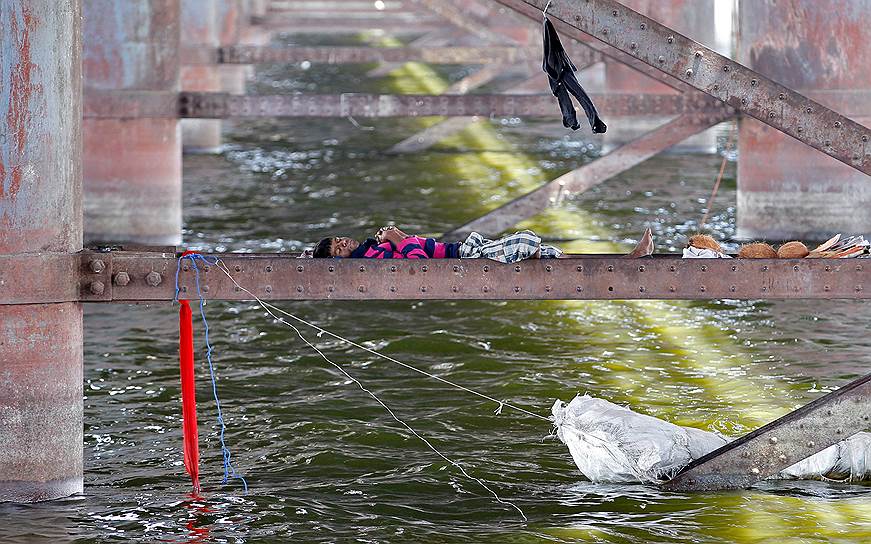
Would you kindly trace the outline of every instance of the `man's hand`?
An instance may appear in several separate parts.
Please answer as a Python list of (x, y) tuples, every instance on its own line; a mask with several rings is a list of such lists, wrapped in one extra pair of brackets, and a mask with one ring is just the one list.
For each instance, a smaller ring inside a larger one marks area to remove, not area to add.
[(408, 237), (404, 232), (395, 227), (389, 226), (382, 229), (381, 234), (381, 240), (388, 241), (395, 245), (399, 245), (404, 239)]

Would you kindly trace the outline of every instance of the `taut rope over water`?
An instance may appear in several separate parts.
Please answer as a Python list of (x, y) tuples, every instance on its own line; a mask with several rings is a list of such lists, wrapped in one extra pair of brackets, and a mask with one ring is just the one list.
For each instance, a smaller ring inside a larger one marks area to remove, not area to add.
[(322, 334), (326, 334), (343, 342), (406, 368), (442, 382), (456, 388), (497, 403), (496, 414), (500, 413), (503, 407), (508, 407), (534, 417), (550, 422), (551, 419), (460, 385), (407, 364), (340, 336), (296, 316), (274, 305), (263, 301), (252, 292), (238, 283), (220, 258), (216, 258), (215, 265), (227, 276), (237, 289), (249, 295), (271, 316), (277, 321), (291, 328), (303, 342), (315, 351), (322, 359), (335, 368), (383, 407), (394, 420), (405, 428), (441, 458), (456, 468), (467, 478), (475, 482), (493, 496), (497, 502), (510, 506), (520, 514), (524, 521), (529, 521), (524, 512), (514, 503), (503, 499), (482, 480), (469, 474), (464, 467), (441, 452), (429, 441), (404, 421), (373, 392), (346, 371), (343, 367), (331, 360), (302, 334), (298, 327), (276, 314), (277, 312), (311, 328)]

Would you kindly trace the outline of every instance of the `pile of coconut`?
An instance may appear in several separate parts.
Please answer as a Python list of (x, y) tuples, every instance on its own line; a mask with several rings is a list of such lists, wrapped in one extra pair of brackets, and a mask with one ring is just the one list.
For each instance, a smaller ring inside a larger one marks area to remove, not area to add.
[[(756, 242), (743, 245), (737, 254), (738, 258), (792, 259), (809, 258), (866, 258), (871, 257), (871, 242), (865, 240), (863, 236), (852, 236), (844, 238), (839, 234), (810, 251), (805, 244), (799, 241), (786, 242), (776, 249), (772, 246), (763, 242)], [(682, 253), (685, 258), (730, 258), (715, 239), (707, 235), (698, 234), (691, 237), (687, 246)]]

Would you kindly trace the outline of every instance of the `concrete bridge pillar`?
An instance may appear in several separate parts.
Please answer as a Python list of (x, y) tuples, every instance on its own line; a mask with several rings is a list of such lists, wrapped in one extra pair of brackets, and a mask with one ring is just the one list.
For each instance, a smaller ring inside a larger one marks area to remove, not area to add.
[[(173, 245), (181, 243), (181, 139), (178, 118), (135, 118), (85, 119), (83, 126), (84, 150), (84, 208), (86, 241), (128, 242)], [(83, 60), (85, 92), (98, 91), (133, 100), (145, 93), (177, 93), (179, 89), (179, 0), (83, 0), (84, 21)]]
[[(620, 0), (623, 4), (663, 24), (724, 54), (729, 55), (730, 43), (727, 38), (722, 44), (716, 40), (715, 0)], [(673, 88), (644, 75), (616, 61), (605, 61), (604, 80), (605, 91), (611, 93), (654, 94), (671, 94), (676, 92)], [(625, 122), (609, 122), (607, 112), (601, 112), (608, 126), (608, 131), (605, 135), (605, 140), (610, 144), (618, 145), (630, 140), (660, 124), (660, 120), (644, 120), (637, 117), (625, 118)], [(716, 143), (715, 134), (706, 132), (695, 136), (676, 146), (681, 149), (714, 151)]]
[[(216, 0), (216, 7), (218, 39), (221, 46), (233, 46), (242, 43), (244, 30), (250, 18), (246, 10), (246, 2), (242, 0)], [(246, 65), (220, 65), (220, 72), (222, 91), (234, 94), (246, 94)]]
[[(738, 60), (761, 73), (818, 101), (868, 126), (871, 119), (871, 67), (871, 28), (867, 23), (871, 0), (753, 0), (741, 2), (739, 12)], [(824, 239), (836, 232), (867, 233), (871, 220), (871, 178), (772, 129), (753, 119), (744, 117), (740, 123), (737, 210), (737, 236), (741, 238), (798, 239)], [(838, 133), (833, 127), (831, 137), (837, 139)]]
[[(181, 42), (183, 63), (181, 67), (181, 87), (183, 91), (202, 92), (221, 92), (221, 80), (218, 64), (193, 63), (185, 64), (184, 58), (197, 58), (197, 53), (217, 50), (218, 44), (216, 0), (183, 0), (181, 7)], [(183, 119), (181, 123), (183, 153), (219, 153), (221, 149), (221, 121), (210, 119)]]
[[(81, 172), (81, 0), (27, 0), (0, 3), (0, 256), (44, 253), (70, 254), (82, 249)], [(0, 496), (0, 501), (29, 502), (59, 498), (83, 491), (82, 311), (80, 302), (61, 302), (40, 304), (0, 305)], [(0, 270), (0, 288), (15, 289), (27, 284), (26, 268), (12, 263)], [(57, 282), (69, 282), (71, 278), (59, 275)]]

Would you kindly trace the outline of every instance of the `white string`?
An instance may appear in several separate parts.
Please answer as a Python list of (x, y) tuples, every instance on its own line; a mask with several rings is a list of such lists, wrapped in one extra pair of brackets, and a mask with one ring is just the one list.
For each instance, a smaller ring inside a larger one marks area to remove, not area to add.
[(451, 459), (441, 452), (428, 440), (395, 414), (393, 410), (389, 407), (373, 392), (367, 388), (358, 380), (347, 372), (343, 367), (331, 360), (317, 347), (304, 337), (298, 328), (275, 314), (272, 309), (276, 310), (310, 326), (320, 331), (345, 341), (368, 351), (372, 351), (348, 340), (344, 340), (336, 335), (302, 320), (288, 313), (281, 309), (263, 301), (247, 289), (241, 286), (232, 276), (223, 261), (217, 259), (216, 263), (218, 267), (235, 285), (239, 289), (247, 293), (271, 316), (279, 322), (291, 328), (305, 344), (317, 352), (319, 356), (353, 382), (383, 407), (394, 420), (405, 428), (441, 458), (456, 468), (467, 478), (477, 483), (494, 497), (497, 502), (514, 508), (522, 517), (525, 522), (529, 520), (523, 511), (514, 503), (503, 499), (481, 479), (471, 475), (457, 462)]
[(551, 418), (530, 411), (526, 409), (461, 385), (403, 362), (341, 336), (300, 318), (276, 306), (261, 300), (253, 293), (236, 282), (220, 259), (221, 269), (240, 290), (250, 295), (262, 306), (270, 308), (298, 322), (318, 331), (319, 336), (325, 334), (350, 345), (386, 360), (455, 388), (477, 396), (497, 404), (498, 408), (506, 407), (536, 418), (546, 421), (551, 422)]

